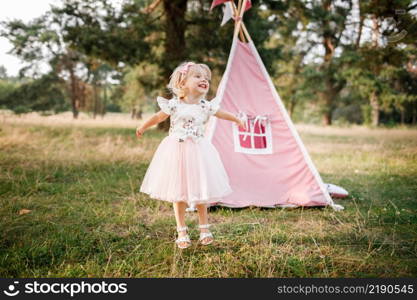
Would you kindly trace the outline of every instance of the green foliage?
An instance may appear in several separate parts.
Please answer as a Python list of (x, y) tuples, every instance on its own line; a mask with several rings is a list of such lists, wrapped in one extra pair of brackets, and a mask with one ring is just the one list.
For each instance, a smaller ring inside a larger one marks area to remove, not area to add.
[(372, 108), (371, 107), (369, 104), (363, 104), (362, 106), (361, 104), (362, 116), (363, 120), (363, 124), (367, 125), (371, 125), (372, 122), (371, 113)]
[[(243, 15), (246, 26), (285, 104), (295, 121), (318, 122), (321, 118), (330, 121), (361, 123), (373, 122), (376, 110), (381, 115), (380, 122), (417, 123), (416, 68), (409, 67), (417, 56), (415, 37), (417, 33), (417, 19), (412, 15), (413, 1), (360, 1), (358, 13), (353, 11), (353, 1), (304, 1), (300, 0), (286, 1), (254, 0), (252, 8)], [(55, 86), (71, 99), (72, 108), (79, 106), (80, 110), (104, 114), (106, 108), (126, 111), (141, 108), (152, 110), (157, 94), (168, 94), (166, 87), (171, 72), (181, 61), (190, 60), (207, 63), (213, 71), (212, 86), (209, 97), (213, 95), (227, 63), (234, 26), (233, 20), (221, 27), (222, 10), (219, 6), (211, 12), (209, 1), (190, 0), (162, 1), (151, 10), (150, 5), (153, 1), (131, 0), (116, 4), (109, 0), (63, 0), (54, 5), (47, 13), (29, 22), (18, 20), (1, 23), (0, 35), (7, 38), (13, 45), (12, 52), (28, 63), (21, 71), (22, 76), (32, 70), (34, 79), (39, 78), (35, 67), (42, 60), (47, 60), (56, 76), (60, 77), (66, 84)], [(0, 99), (4, 99), (13, 87), (0, 83)], [(7, 78), (7, 74), (0, 67), (0, 77)], [(111, 77), (120, 85), (110, 87)]]
[(29, 107), (28, 106), (18, 105), (12, 108), (13, 112), (17, 115), (19, 115), (27, 113), (31, 111)]
[(39, 79), (24, 83), (19, 86), (0, 98), (1, 103), (7, 108), (19, 113), (31, 111), (42, 111), (53, 110), (55, 113), (68, 110), (69, 108), (67, 96), (62, 91), (61, 81), (53, 74), (46, 74)]
[(106, 111), (109, 112), (120, 112), (122, 111), (120, 106), (114, 103), (108, 103), (106, 106)]
[(0, 82), (0, 106), (6, 107), (6, 100), (9, 96), (12, 93), (17, 89), (19, 85), (17, 83), (7, 80), (1, 79)]
[(63, 39), (84, 54), (107, 62), (114, 67), (118, 66), (120, 62), (132, 65), (149, 58), (150, 50), (149, 44), (147, 41), (147, 36), (157, 29), (157, 24), (149, 14), (142, 13), (141, 9), (144, 5), (143, 1), (130, 1), (125, 3), (120, 11), (111, 5), (111, 1), (105, 0), (95, 1), (97, 0), (63, 0), (60, 6), (54, 6), (51, 11), (55, 18), (61, 18), (63, 27), (62, 30)]
[(159, 73), (159, 68), (155, 65), (143, 63), (133, 67), (126, 68), (126, 72), (123, 79), (124, 89), (122, 100), (120, 104), (127, 112), (134, 108), (138, 110), (144, 107), (144, 106), (154, 104), (157, 94), (159, 93), (156, 87), (160, 84), (161, 80), (158, 75)]

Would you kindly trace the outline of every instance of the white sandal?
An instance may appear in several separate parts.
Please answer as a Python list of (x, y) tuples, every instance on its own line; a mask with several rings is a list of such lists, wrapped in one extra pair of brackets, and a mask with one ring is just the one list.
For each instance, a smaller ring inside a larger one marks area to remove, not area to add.
[[(175, 241), (179, 249), (185, 249), (191, 246), (191, 242), (190, 238), (188, 234), (184, 235), (186, 236), (178, 237)], [(187, 226), (183, 226), (185, 227), (177, 227), (177, 233), (187, 231)], [(185, 242), (188, 244), (185, 246), (180, 246), (180, 243), (182, 243)]]
[[(214, 241), (213, 236), (211, 232), (200, 232), (200, 236), (199, 240), (202, 245), (208, 245), (212, 243)], [(199, 229), (208, 229), (210, 226), (210, 224), (202, 224), (204, 225), (199, 225)], [(203, 242), (204, 239), (208, 239), (206, 238), (212, 238), (207, 242)]]

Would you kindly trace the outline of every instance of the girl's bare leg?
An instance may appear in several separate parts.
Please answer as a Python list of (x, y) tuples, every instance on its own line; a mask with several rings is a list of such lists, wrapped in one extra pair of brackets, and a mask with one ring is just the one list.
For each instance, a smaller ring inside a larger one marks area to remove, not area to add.
[[(176, 202), (174, 203), (173, 204), (174, 212), (177, 225), (177, 229), (179, 227), (184, 227), (186, 226), (185, 221), (185, 214), (186, 206), (187, 206), (185, 202)], [(181, 231), (183, 232), (178, 232), (178, 236), (181, 237), (185, 236), (188, 233), (185, 231)], [(184, 247), (189, 243), (185, 242), (181, 242), (178, 244), (182, 247)]]
[[(199, 220), (199, 224), (202, 225), (208, 224), (208, 217), (207, 208), (206, 204), (197, 204), (196, 206), (198, 213)], [(204, 242), (207, 242), (213, 238), (209, 237), (208, 237), (203, 239)], [(200, 229), (201, 232), (209, 232), (209, 229), (205, 228), (206, 229)]]

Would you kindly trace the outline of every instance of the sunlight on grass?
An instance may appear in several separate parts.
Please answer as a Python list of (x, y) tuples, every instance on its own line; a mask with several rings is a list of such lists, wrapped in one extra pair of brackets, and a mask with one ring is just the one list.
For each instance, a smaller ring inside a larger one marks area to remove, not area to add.
[[(92, 120), (84, 116), (79, 120), (72, 120), (70, 115), (42, 117), (32, 113), (21, 117), (2, 115), (0, 137), (0, 177), (1, 217), (0, 274), (4, 277), (409, 277), (417, 275), (417, 238), (417, 129), (372, 129), (354, 126), (349, 128), (296, 125), (297, 129), (324, 181), (342, 186), (351, 193), (347, 199), (335, 201), (345, 206), (345, 211), (336, 212), (329, 208), (267, 209), (251, 208), (243, 209), (211, 208), (210, 217), (216, 241), (210, 248), (198, 245), (197, 215), (192, 213), (186, 216), (194, 246), (182, 252), (175, 245), (175, 220), (169, 203), (156, 201), (139, 192), (139, 186), (157, 146), (166, 133), (151, 128), (139, 141), (134, 134), (139, 121), (132, 121), (127, 114), (111, 114), (102, 119)], [(23, 214), (18, 214), (23, 210), (31, 210)]]

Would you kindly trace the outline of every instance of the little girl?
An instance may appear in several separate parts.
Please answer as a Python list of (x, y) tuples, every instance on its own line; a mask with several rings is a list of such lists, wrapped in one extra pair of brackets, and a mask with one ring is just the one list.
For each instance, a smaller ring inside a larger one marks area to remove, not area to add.
[(246, 130), (244, 122), (228, 112), (219, 109), (219, 103), (206, 101), (206, 97), (211, 79), (211, 71), (207, 65), (190, 62), (185, 62), (176, 68), (170, 77), (168, 87), (175, 97), (169, 100), (162, 97), (157, 97), (157, 101), (161, 110), (156, 113), (141, 126), (136, 129), (136, 134), (139, 139), (146, 129), (163, 121), (170, 116), (170, 124), (169, 135), (162, 140), (153, 157), (143, 180), (140, 191), (147, 194), (152, 198), (172, 202), (176, 219), (178, 235), (176, 242), (180, 249), (188, 248), (191, 244), (185, 223), (185, 211), (187, 206), (198, 208), (200, 236), (199, 240), (201, 244), (206, 245), (213, 243), (213, 236), (209, 230), (207, 210), (207, 204), (217, 202), (223, 197), (232, 192), (227, 174), (217, 151), (209, 139), (204, 136), (204, 126), (212, 115), (225, 120), (233, 121)]

